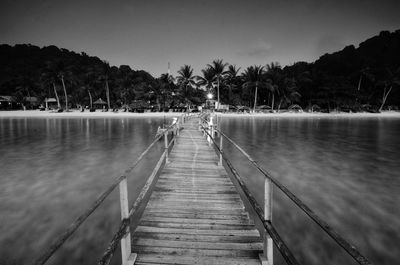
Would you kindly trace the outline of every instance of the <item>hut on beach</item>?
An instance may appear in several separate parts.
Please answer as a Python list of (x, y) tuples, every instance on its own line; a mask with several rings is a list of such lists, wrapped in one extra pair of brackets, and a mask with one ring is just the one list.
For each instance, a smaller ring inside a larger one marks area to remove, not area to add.
[(7, 110), (15, 108), (16, 103), (14, 98), (11, 96), (0, 96), (0, 110)]
[(46, 110), (53, 109), (57, 109), (58, 107), (57, 100), (54, 98), (46, 98), (45, 101), (45, 106)]
[(35, 109), (39, 107), (40, 103), (39, 104), (39, 99), (36, 97), (25, 97), (24, 96), (23, 101), (25, 105), (25, 107), (32, 109)]
[(302, 107), (296, 104), (294, 104), (288, 107), (289, 112), (303, 112), (303, 109), (301, 108)]
[(94, 102), (93, 103), (95, 109), (104, 109), (107, 107), (104, 107), (108, 104), (105, 101), (100, 98)]

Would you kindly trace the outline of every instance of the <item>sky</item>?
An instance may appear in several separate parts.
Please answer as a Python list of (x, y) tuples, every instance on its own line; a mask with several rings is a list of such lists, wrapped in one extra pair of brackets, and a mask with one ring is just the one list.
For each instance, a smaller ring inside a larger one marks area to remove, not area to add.
[(0, 0), (0, 43), (10, 45), (28, 43), (42, 47), (53, 45), (80, 53), (80, 51), (107, 61), (112, 65), (129, 65), (133, 69), (147, 71), (156, 77), (167, 72), (169, 61), (171, 66), (171, 73), (175, 76), (177, 70), (185, 64), (191, 65), (197, 74), (216, 58), (243, 68), (253, 65), (264, 65), (278, 61), (282, 66), (289, 65), (299, 61), (313, 62), (323, 54), (338, 51), (351, 44), (357, 47), (359, 43), (385, 30), (393, 31), (400, 28), (400, 0), (224, 0), (115, 0), (111, 1), (97, 0), (78, 1), (74, 0)]

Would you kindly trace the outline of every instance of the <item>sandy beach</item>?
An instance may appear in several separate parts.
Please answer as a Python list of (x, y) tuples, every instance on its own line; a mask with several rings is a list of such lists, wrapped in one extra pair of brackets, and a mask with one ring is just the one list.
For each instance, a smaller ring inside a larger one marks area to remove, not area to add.
[[(26, 111), (19, 110), (15, 111), (0, 111), (0, 118), (5, 117), (55, 117), (59, 118), (66, 117), (64, 118), (81, 117), (152, 117), (177, 117), (184, 113), (176, 112), (151, 112), (143, 113), (121, 112), (104, 112), (100, 111), (94, 112), (81, 112), (78, 110), (74, 110), (67, 112), (58, 113), (54, 112), (34, 110), (28, 110)], [(291, 117), (289, 118), (298, 117), (344, 117), (366, 118), (371, 117), (387, 117), (400, 118), (400, 111), (386, 111), (381, 113), (316, 113), (318, 112), (310, 113), (306, 112), (296, 113), (289, 112), (279, 113), (216, 113), (223, 117), (271, 117), (278, 118)]]

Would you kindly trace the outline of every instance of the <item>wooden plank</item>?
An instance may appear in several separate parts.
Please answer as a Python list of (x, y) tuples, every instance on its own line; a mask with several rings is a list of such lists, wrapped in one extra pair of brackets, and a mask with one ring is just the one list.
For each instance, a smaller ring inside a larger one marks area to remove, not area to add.
[(211, 206), (209, 202), (199, 201), (190, 201), (192, 202), (179, 201), (157, 200), (151, 200), (148, 204), (149, 208), (164, 207), (169, 208), (173, 207), (182, 208), (191, 208), (189, 207), (203, 208), (207, 209), (209, 206), (209, 209), (219, 208), (226, 209), (244, 209), (243, 204), (234, 202), (225, 202), (227, 203), (221, 202), (215, 202)]
[(170, 228), (185, 229), (189, 230), (193, 229), (200, 230), (214, 230), (212, 231), (221, 230), (229, 230), (227, 229), (236, 230), (250, 230), (254, 229), (254, 225), (250, 224), (246, 225), (234, 224), (216, 224), (194, 223), (173, 223), (146, 221), (142, 221), (141, 220), (140, 225), (151, 227), (164, 228)]
[(186, 180), (187, 181), (181, 180), (177, 181), (173, 181), (163, 178), (158, 181), (157, 186), (160, 187), (183, 187), (194, 186), (192, 187), (201, 186), (199, 187), (206, 186), (204, 187), (209, 189), (218, 188), (223, 188), (230, 187), (235, 188), (233, 184), (234, 183), (225, 182), (227, 181), (223, 182), (217, 180), (201, 181), (197, 181), (196, 179)]
[(161, 183), (197, 183), (202, 184), (200, 183), (209, 184), (219, 183), (222, 184), (228, 184), (232, 185), (231, 181), (225, 178), (205, 178), (193, 176), (177, 177), (172, 177), (160, 176), (159, 180), (157, 180)]
[(215, 249), (211, 249), (211, 244), (209, 245), (210, 249), (195, 249), (185, 248), (163, 247), (157, 247), (149, 246), (133, 245), (133, 249), (135, 253), (138, 253), (138, 256), (143, 253), (148, 254), (169, 255), (186, 256), (209, 257), (242, 257), (257, 258), (262, 251), (256, 250), (235, 250)]
[(247, 213), (237, 214), (236, 215), (230, 214), (231, 215), (226, 214), (218, 215), (219, 214), (197, 213), (182, 213), (160, 212), (151, 212), (145, 211), (142, 217), (142, 219), (147, 218), (162, 217), (167, 218), (178, 218), (185, 219), (183, 218), (201, 220), (201, 219), (226, 220), (226, 219), (233, 220), (239, 220), (243, 221), (250, 222), (249, 218)]
[(137, 238), (131, 242), (137, 246), (163, 247), (177, 248), (186, 249), (209, 249), (211, 248), (217, 250), (255, 250), (262, 251), (262, 242), (248, 242), (244, 243), (228, 242), (224, 242), (222, 243), (218, 242), (214, 242), (213, 241), (211, 245), (210, 242), (198, 241), (188, 241), (170, 240), (166, 240), (143, 238)]
[(220, 257), (222, 258), (216, 257), (206, 257), (188, 256), (166, 255), (141, 254), (136, 260), (135, 264), (140, 265), (153, 264), (173, 264), (190, 265), (194, 264), (198, 265), (202, 264), (207, 265), (213, 264), (226, 265), (239, 264), (256, 265), (260, 265), (259, 258), (242, 258)]
[(233, 200), (240, 201), (240, 198), (238, 194), (232, 193), (228, 193), (222, 194), (224, 193), (219, 194), (222, 195), (218, 197), (219, 193), (197, 193), (189, 192), (185, 193), (181, 192), (177, 192), (159, 191), (155, 191), (154, 194), (155, 194), (153, 198), (157, 199), (158, 198), (169, 198), (174, 199), (172, 198), (181, 199), (198, 199), (219, 200)]
[(225, 179), (227, 179), (227, 176), (224, 176), (217, 173), (198, 174), (194, 174), (194, 172), (178, 172), (174, 173), (170, 172), (163, 172), (160, 176), (160, 177), (164, 177), (169, 178), (169, 177), (174, 178), (202, 178), (200, 179), (206, 178)]
[(191, 203), (201, 202), (206, 203), (218, 203), (222, 204), (223, 203), (230, 204), (234, 203), (236, 204), (240, 204), (242, 203), (240, 199), (236, 198), (214, 198), (214, 199), (206, 197), (197, 198), (195, 197), (183, 197), (174, 196), (176, 197), (166, 196), (162, 196), (158, 197), (154, 197), (152, 200), (154, 202), (161, 202), (178, 203), (182, 203), (186, 202)]
[(210, 235), (188, 234), (176, 234), (160, 233), (156, 233), (136, 232), (135, 238), (148, 238), (164, 240), (178, 240), (182, 242), (189, 241), (206, 242), (213, 243), (211, 242), (220, 243), (224, 242), (243, 243), (253, 243), (257, 242), (262, 243), (262, 241), (259, 236), (251, 236), (241, 235), (237, 236), (225, 235)]
[(242, 209), (238, 209), (234, 210), (230, 209), (207, 209), (209, 210), (202, 208), (204, 209), (195, 208), (197, 209), (191, 208), (179, 208), (181, 209), (165, 208), (160, 207), (154, 208), (146, 207), (146, 211), (148, 212), (157, 213), (163, 213), (168, 212), (175, 213), (179, 213), (186, 214), (184, 213), (193, 214), (203, 213), (205, 212), (210, 214), (229, 215), (229, 214), (238, 215), (244, 214), (246, 212)]
[(234, 194), (236, 193), (235, 189), (207, 189), (195, 188), (191, 189), (185, 188), (187, 189), (180, 188), (176, 188), (170, 187), (172, 188), (160, 187), (155, 187), (155, 191), (171, 192), (182, 193), (194, 193), (213, 194)]
[(155, 222), (166, 223), (192, 224), (218, 224), (231, 225), (229, 224), (236, 225), (246, 225), (246, 226), (250, 225), (248, 220), (246, 219), (224, 219), (210, 218), (206, 219), (206, 218), (201, 219), (195, 218), (185, 218), (163, 217), (156, 217), (147, 215), (141, 218), (141, 221)]
[(255, 228), (251, 230), (247, 229), (245, 230), (229, 229), (224, 230), (224, 229), (215, 230), (197, 229), (170, 228), (156, 227), (146, 226), (140, 225), (136, 228), (135, 232), (145, 232), (158, 233), (181, 234), (185, 234), (208, 235), (217, 235), (222, 236), (220, 235), (231, 236), (260, 236), (259, 231), (255, 229)]

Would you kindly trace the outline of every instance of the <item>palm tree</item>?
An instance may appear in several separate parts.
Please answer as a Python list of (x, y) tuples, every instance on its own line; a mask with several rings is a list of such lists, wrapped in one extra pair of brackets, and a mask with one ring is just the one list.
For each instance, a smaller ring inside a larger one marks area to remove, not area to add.
[(388, 96), (392, 90), (393, 86), (400, 86), (400, 66), (396, 71), (392, 71), (388, 68), (386, 68), (385, 79), (386, 80), (378, 82), (378, 85), (382, 85), (384, 88), (381, 106), (380, 105), (379, 112), (381, 112), (386, 102)]
[(188, 101), (188, 87), (192, 88), (196, 85), (195, 81), (195, 77), (193, 74), (193, 69), (192, 67), (188, 65), (185, 65), (181, 67), (177, 73), (178, 73), (177, 82), (180, 87), (184, 92), (185, 101)]
[[(97, 81), (97, 75), (96, 68), (92, 67), (90, 67), (82, 78), (83, 81), (81, 87), (79, 95), (83, 98), (84, 94), (88, 93), (89, 97), (89, 103), (90, 109), (93, 109), (93, 100), (91, 90), (92, 89), (94, 88)], [(81, 105), (84, 105), (84, 103), (80, 101)]]
[(223, 60), (219, 59), (213, 61), (212, 64), (208, 64), (207, 67), (209, 67), (214, 74), (214, 76), (217, 82), (217, 100), (218, 104), (217, 105), (217, 109), (219, 109), (220, 105), (220, 84), (222, 81), (227, 72), (226, 73), (225, 69), (228, 65), (228, 63), (223, 63)]
[(55, 68), (54, 64), (50, 63), (52, 62), (47, 62), (46, 65), (45, 71), (43, 72), (41, 76), (41, 80), (43, 83), (48, 85), (52, 85), (55, 95), (57, 101), (57, 105), (60, 110), (61, 108), (61, 106), (57, 91), (56, 87), (56, 83), (58, 79), (58, 74)]
[(229, 65), (226, 76), (225, 81), (226, 85), (229, 89), (229, 101), (231, 104), (233, 90), (237, 88), (239, 85), (240, 77), (239, 75), (240, 67), (238, 68), (234, 65)]
[(292, 103), (299, 100), (301, 96), (299, 92), (296, 91), (297, 88), (296, 81), (294, 78), (285, 77), (283, 81), (283, 85), (281, 93), (281, 98), (278, 106), (278, 110), (279, 112), (282, 103), (285, 103), (289, 105), (292, 105)]
[(103, 61), (102, 67), (101, 69), (100, 80), (103, 80), (105, 83), (106, 94), (107, 102), (108, 109), (110, 109), (110, 99), (109, 82), (108, 83), (111, 70), (109, 63), (105, 61)]
[(163, 107), (165, 110), (166, 106), (166, 101), (170, 99), (171, 98), (174, 87), (174, 77), (168, 73), (163, 73), (159, 78), (155, 80), (156, 91), (158, 92), (158, 96), (162, 97), (163, 103)]
[(259, 87), (265, 87), (268, 85), (267, 84), (264, 80), (264, 68), (261, 66), (249, 66), (251, 67), (247, 67), (242, 75), (245, 82), (243, 85), (243, 88), (250, 88), (255, 87), (254, 101), (253, 112), (254, 112), (256, 107), (257, 101), (257, 91)]
[(63, 61), (59, 60), (58, 60), (50, 66), (57, 75), (57, 76), (61, 82), (64, 91), (65, 101), (65, 108), (67, 112), (68, 110), (68, 97), (66, 88), (64, 80), (64, 77), (67, 75), (72, 75), (71, 69), (68, 68)]
[(214, 74), (213, 70), (209, 67), (206, 68), (201, 70), (203, 76), (196, 76), (197, 81), (198, 80), (197, 84), (200, 86), (203, 86), (207, 89), (205, 90), (209, 92), (212, 90), (214, 82)]
[(267, 69), (265, 74), (267, 79), (267, 88), (270, 92), (272, 95), (272, 101), (271, 106), (272, 110), (274, 110), (275, 98), (275, 93), (279, 93), (279, 84), (281, 81), (283, 76), (282, 73), (282, 69), (279, 63), (273, 63), (273, 61), (270, 65), (267, 64), (266, 69)]

